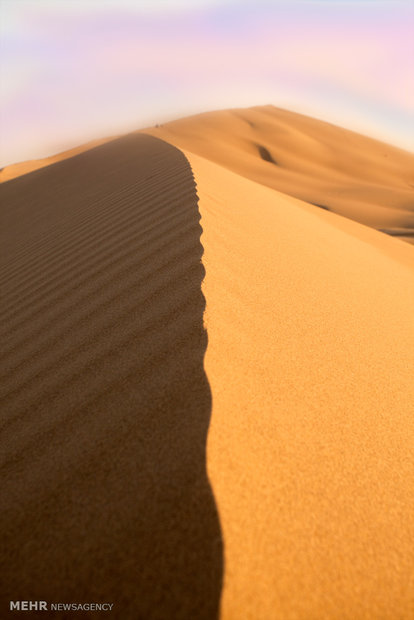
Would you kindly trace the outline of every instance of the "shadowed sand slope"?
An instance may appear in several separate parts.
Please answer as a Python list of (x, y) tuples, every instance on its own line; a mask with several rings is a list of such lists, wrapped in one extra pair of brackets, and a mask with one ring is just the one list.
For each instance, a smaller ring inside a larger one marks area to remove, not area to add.
[(206, 438), (211, 412), (211, 393), (202, 364), (208, 339), (202, 323), (205, 301), (200, 288), (204, 275), (197, 193), (190, 165), (181, 151), (149, 135), (125, 137), (2, 185), (1, 352), (1, 533), (1, 587), (3, 600), (26, 600), (114, 602), (112, 617), (142, 619), (217, 618), (222, 574), (222, 546), (218, 517), (206, 473)]
[(412, 240), (414, 232), (414, 155), (386, 144), (321, 121), (269, 105), (261, 107), (207, 113), (172, 122), (151, 131), (153, 135), (161, 137), (175, 145), (202, 156), (252, 180), (313, 204), (408, 240)]

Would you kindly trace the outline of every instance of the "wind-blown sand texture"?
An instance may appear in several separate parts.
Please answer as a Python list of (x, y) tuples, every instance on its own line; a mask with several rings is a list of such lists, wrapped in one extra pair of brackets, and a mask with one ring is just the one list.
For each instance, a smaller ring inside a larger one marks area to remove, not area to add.
[[(242, 175), (231, 159), (223, 166), (223, 151), (196, 154), (212, 136), (199, 140), (195, 129), (192, 137), (171, 137), (176, 146), (141, 132), (105, 144), (3, 184), (0, 189), (3, 239), (1, 281), (2, 394), (1, 600), (95, 601), (115, 602), (111, 617), (152, 619), (297, 620), (411, 619), (414, 606), (414, 387), (414, 248), (394, 237), (312, 205), (255, 178), (260, 166), (274, 166), (257, 155), (257, 170), (240, 145), (246, 168)], [(409, 171), (395, 162), (395, 199), (386, 216), (399, 218), (404, 175)], [(384, 146), (404, 163), (411, 156)], [(165, 126), (152, 132), (167, 139)], [(253, 109), (252, 119), (270, 111)]]
[(222, 546), (218, 516), (206, 472), (206, 440), (211, 411), (211, 392), (202, 363), (208, 339), (203, 324), (205, 301), (201, 289), (203, 274), (200, 218), (194, 180), (188, 161), (179, 149), (150, 136), (136, 135), (115, 141), (2, 185), (4, 269), (2, 275), (2, 430), (1, 547), (3, 600), (89, 601), (114, 603), (115, 618), (209, 618), (217, 615), (222, 575)]

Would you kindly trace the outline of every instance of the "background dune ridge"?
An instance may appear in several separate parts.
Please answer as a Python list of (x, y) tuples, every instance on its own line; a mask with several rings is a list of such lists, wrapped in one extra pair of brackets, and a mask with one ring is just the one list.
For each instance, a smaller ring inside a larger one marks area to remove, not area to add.
[(400, 149), (325, 122), (269, 105), (253, 108), (206, 113), (166, 124), (150, 132), (188, 151), (202, 156), (250, 179), (294, 197), (384, 231), (390, 231), (408, 242), (413, 242), (414, 228), (414, 155)]
[(74, 156), (97, 146), (117, 137), (119, 136), (115, 136), (112, 138), (107, 138), (88, 142), (72, 149), (66, 150), (51, 156), (39, 159), (24, 161), (16, 163), (6, 166), (0, 170), (0, 183), (23, 175), (33, 171)]

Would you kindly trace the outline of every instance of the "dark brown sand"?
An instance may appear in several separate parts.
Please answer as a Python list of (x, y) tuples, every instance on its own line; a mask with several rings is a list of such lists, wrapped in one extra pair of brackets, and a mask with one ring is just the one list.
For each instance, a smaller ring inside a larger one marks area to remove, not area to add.
[(191, 169), (182, 152), (161, 140), (140, 134), (112, 142), (2, 185), (1, 356), (1, 576), (2, 610), (10, 600), (45, 600), (51, 602), (114, 602), (110, 618), (217, 618), (222, 576), (223, 554), (219, 522), (206, 471), (205, 447), (211, 409), (211, 394), (202, 364), (208, 338), (203, 327), (204, 298), (200, 288), (204, 276), (197, 193)]

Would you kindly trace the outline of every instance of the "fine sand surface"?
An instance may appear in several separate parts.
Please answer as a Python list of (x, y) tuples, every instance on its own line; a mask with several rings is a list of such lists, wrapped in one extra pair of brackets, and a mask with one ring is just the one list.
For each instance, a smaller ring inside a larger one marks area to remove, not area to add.
[[(0, 189), (2, 228), (1, 307), (1, 509), (0, 583), (2, 609), (10, 599), (58, 602), (114, 602), (111, 617), (122, 619), (297, 620), (411, 620), (414, 607), (414, 353), (414, 246), (355, 222), (357, 173), (362, 187), (374, 186), (358, 197), (364, 225), (408, 231), (409, 203), (409, 154), (361, 137), (346, 163), (344, 140), (334, 148), (334, 135), (346, 131), (329, 125), (318, 141), (332, 153), (323, 166), (319, 149), (308, 144), (308, 171), (301, 176), (306, 192), (313, 181), (319, 192), (343, 173), (342, 185), (349, 188), (350, 213), (337, 202), (327, 210), (309, 204), (313, 195), (299, 196), (299, 176), (283, 191), (271, 182), (275, 165), (249, 152), (231, 124), (273, 115), (264, 108), (218, 114), (217, 122), (228, 133), (214, 153), (213, 137), (194, 118), (151, 131), (165, 139), (139, 133), (115, 140), (2, 184)], [(375, 148), (388, 149), (390, 163), (382, 162)], [(171, 129), (189, 123), (189, 136)], [(373, 162), (360, 170), (353, 157)], [(391, 197), (384, 207), (381, 186)], [(298, 124), (298, 144), (305, 129)], [(297, 159), (306, 163), (305, 150)]]
[(208, 472), (219, 514), (224, 544), (225, 568), (221, 618), (226, 619), (347, 619), (410, 619), (414, 606), (414, 468), (414, 248), (368, 228), (278, 194), (197, 157), (188, 156), (197, 182), (206, 274), (202, 289), (206, 299), (205, 324), (209, 340), (204, 364), (214, 399), (208, 441)]

